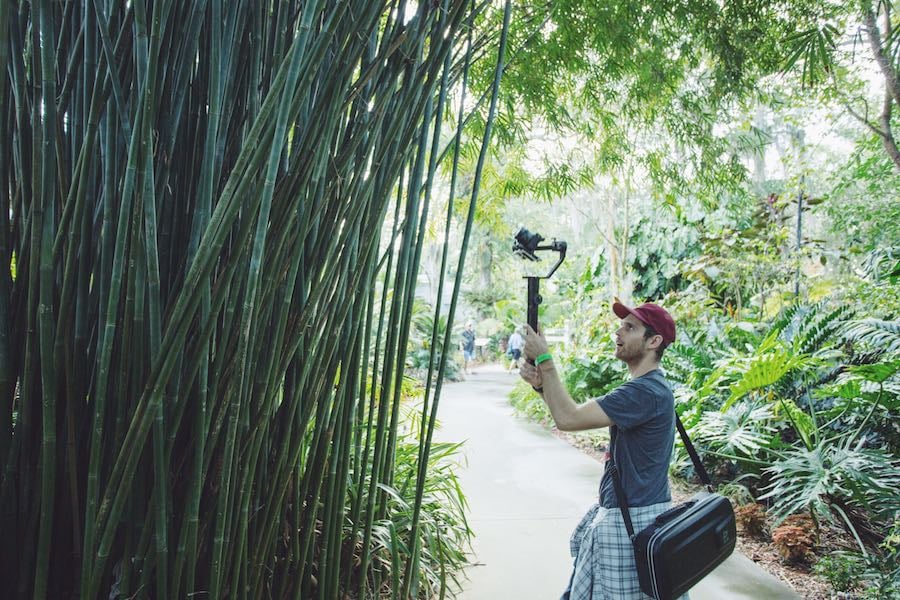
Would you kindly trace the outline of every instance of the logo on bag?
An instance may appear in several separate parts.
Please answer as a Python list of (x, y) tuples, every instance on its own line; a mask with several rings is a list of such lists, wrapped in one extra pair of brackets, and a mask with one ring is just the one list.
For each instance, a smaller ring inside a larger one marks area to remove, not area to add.
[(729, 545), (732, 541), (732, 537), (730, 529), (724, 527), (719, 533), (719, 541), (721, 546), (725, 546)]

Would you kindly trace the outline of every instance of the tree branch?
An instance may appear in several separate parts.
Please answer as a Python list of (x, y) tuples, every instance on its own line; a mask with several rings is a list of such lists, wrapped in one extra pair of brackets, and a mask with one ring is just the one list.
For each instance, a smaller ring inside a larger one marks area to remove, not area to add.
[[(854, 111), (848, 102), (844, 102), (843, 104), (846, 110), (857, 120), (883, 139), (886, 137), (886, 133), (871, 123), (866, 116), (863, 116)], [(866, 111), (868, 114), (868, 109)]]
[(574, 210), (579, 213), (587, 219), (590, 224), (609, 245), (617, 245), (615, 241), (610, 239), (606, 232), (601, 229), (592, 215), (591, 215), (586, 211), (573, 204)]
[[(863, 0), (861, 4), (866, 32), (875, 59), (885, 79), (888, 91), (894, 102), (900, 103), (900, 81), (895, 70), (885, 53), (871, 0)], [(887, 27), (886, 36), (890, 36), (890, 20), (886, 17)]]
[(900, 151), (892, 134), (891, 123), (891, 119), (893, 102), (890, 92), (885, 91), (884, 105), (881, 117), (881, 123), (884, 130), (883, 143), (885, 148), (898, 170), (900, 170)]

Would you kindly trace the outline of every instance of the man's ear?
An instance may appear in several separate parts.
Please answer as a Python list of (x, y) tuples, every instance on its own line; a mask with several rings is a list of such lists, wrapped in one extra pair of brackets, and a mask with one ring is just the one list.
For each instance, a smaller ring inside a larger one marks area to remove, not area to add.
[(646, 340), (645, 340), (649, 348), (655, 350), (662, 344), (663, 339), (661, 334), (657, 334)]

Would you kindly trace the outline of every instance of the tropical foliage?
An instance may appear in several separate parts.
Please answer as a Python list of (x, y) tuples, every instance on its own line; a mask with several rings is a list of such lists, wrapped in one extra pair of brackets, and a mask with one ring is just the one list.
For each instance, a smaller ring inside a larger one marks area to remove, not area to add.
[[(624, 2), (587, 7), (575, 0), (533, 13), (541, 29), (524, 51), (557, 67), (523, 73), (507, 91), (518, 110), (500, 125), (509, 132), (499, 168), (488, 182), (485, 224), (538, 220), (540, 233), (569, 240), (568, 272), (560, 271), (544, 302), (566, 307), (561, 313), (546, 308), (541, 324), (575, 332), (570, 347), (553, 351), (563, 360), (569, 388), (580, 397), (602, 394), (613, 381), (609, 336), (616, 326), (607, 306), (613, 297), (661, 302), (676, 315), (680, 337), (666, 352), (664, 367), (674, 382), (679, 414), (702, 448), (718, 482), (742, 502), (760, 501), (777, 524), (801, 512), (817, 525), (844, 528), (860, 565), (856, 584), (875, 597), (897, 587), (895, 524), (900, 516), (900, 441), (896, 427), (900, 387), (898, 380), (898, 188), (900, 169), (892, 134), (896, 129), (897, 7), (885, 2), (791, 2), (736, 4), (681, 3), (663, 14)], [(545, 421), (548, 415), (535, 396), (518, 387), (511, 400), (523, 412)], [(692, 478), (690, 463), (680, 449), (673, 464), (677, 475)], [(670, 35), (677, 40), (663, 58), (656, 56)], [(831, 566), (839, 580), (842, 566)]]

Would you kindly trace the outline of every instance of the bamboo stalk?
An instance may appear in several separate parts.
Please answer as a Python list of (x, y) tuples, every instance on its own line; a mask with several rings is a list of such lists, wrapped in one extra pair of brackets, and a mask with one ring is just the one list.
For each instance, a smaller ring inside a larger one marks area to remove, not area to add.
[(40, 353), (42, 433), (40, 468), (40, 522), (36, 555), (33, 598), (37, 600), (47, 597), (51, 537), (54, 521), (56, 469), (56, 370), (53, 358), (54, 323), (53, 318), (53, 270), (52, 242), (54, 231), (54, 208), (56, 192), (56, 151), (55, 68), (50, 44), (54, 39), (49, 0), (42, 0), (39, 5), (40, 53), (42, 81), (41, 94), (43, 109), (41, 124), (42, 139), (41, 150), (42, 180), (41, 196), (32, 223), (36, 234), (39, 227), (40, 243), (38, 329)]

